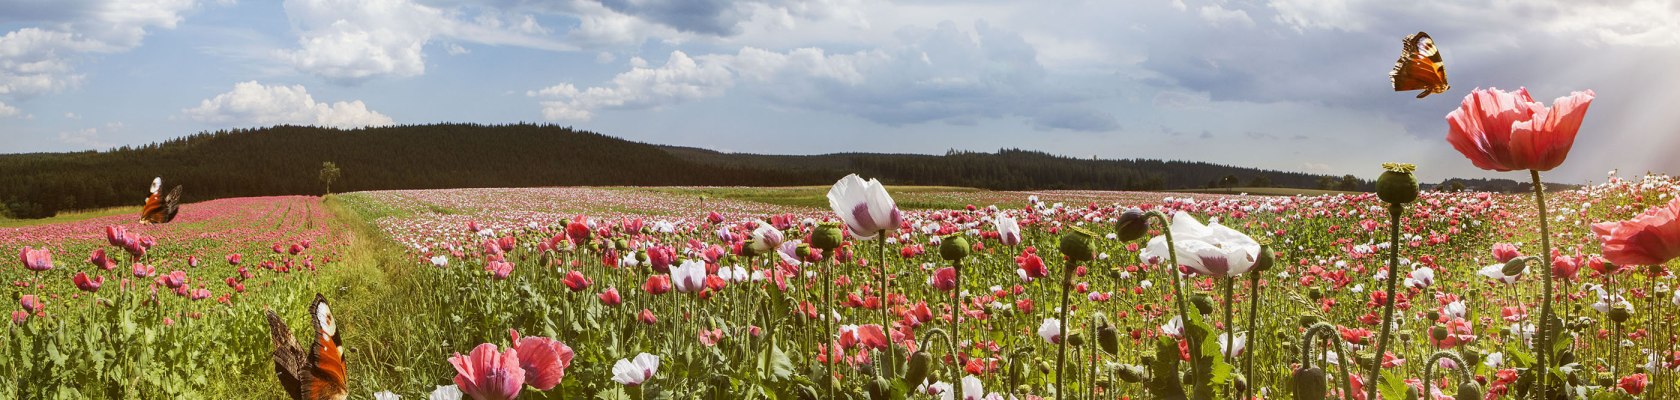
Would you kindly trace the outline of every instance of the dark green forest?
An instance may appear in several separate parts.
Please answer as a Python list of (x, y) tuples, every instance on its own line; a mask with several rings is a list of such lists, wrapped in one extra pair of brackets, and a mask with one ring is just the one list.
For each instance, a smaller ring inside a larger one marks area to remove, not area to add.
[(1335, 177), (1178, 161), (1078, 159), (1031, 151), (1007, 149), (992, 153), (953, 151), (940, 155), (845, 153), (809, 156), (736, 154), (640, 143), (561, 126), (542, 124), (483, 125), (475, 124), (435, 124), (342, 130), (330, 128), (289, 126), (204, 132), (159, 143), (101, 151), (0, 155), (0, 211), (13, 218), (43, 218), (61, 211), (141, 204), (152, 177), (163, 176), (166, 188), (184, 184), (184, 203), (231, 197), (322, 193), (327, 189), (318, 176), (324, 161), (335, 163), (343, 175), (332, 184), (333, 191), (446, 188), (627, 185), (640, 186), (706, 185), (731, 186), (827, 185), (846, 173), (856, 173), (898, 185), (944, 185), (1006, 190), (1047, 189), (1146, 190), (1249, 186), (1367, 190), (1371, 183), (1352, 176)]

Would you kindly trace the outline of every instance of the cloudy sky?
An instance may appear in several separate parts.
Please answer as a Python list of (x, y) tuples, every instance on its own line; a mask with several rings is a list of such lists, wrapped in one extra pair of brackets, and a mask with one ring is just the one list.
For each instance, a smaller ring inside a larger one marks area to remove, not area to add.
[[(1570, 158), (1548, 180), (1601, 182), (1606, 172), (1680, 171), (1680, 2), (1660, 0), (1540, 1), (1232, 0), (1091, 1), (663, 0), (286, 0), (0, 0), (0, 153), (105, 149), (223, 128), (294, 124), (350, 127), (387, 124), (553, 122), (636, 140), (740, 152), (809, 154), (850, 151), (929, 153), (1021, 147), (1078, 157), (1182, 159), (1298, 171), (1375, 176), (1382, 161), (1414, 161), (1426, 182), (1450, 176), (1522, 177), (1481, 172), (1446, 144), (1444, 116), (1474, 87), (1527, 88), (1543, 102), (1586, 88), (1598, 93)], [(1390, 90), (1387, 75), (1405, 34), (1428, 30), (1442, 49), (1453, 90), (1421, 100)]]

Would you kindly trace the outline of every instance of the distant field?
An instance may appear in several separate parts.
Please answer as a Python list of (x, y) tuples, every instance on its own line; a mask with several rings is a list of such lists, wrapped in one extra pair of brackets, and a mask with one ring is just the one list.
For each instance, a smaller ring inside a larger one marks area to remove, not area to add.
[(129, 206), (67, 212), (63, 212), (52, 218), (38, 219), (11, 219), (0, 217), (0, 228), (34, 226), (79, 221), (92, 218), (96, 218), (124, 214), (135, 214), (135, 220), (139, 221), (140, 206)]
[(1279, 196), (1289, 196), (1300, 195), (1313, 196), (1322, 195), (1355, 194), (1361, 192), (1312, 189), (1261, 187), (1236, 187), (1234, 188), (1186, 189), (1178, 190), (1167, 190), (1162, 192), (1185, 193), (1226, 194), (1241, 194)]
[[(796, 186), (792, 187), (669, 187), (623, 188), (627, 190), (648, 191), (674, 195), (689, 195), (757, 202), (785, 206), (819, 208), (828, 208), (828, 201), (826, 196), (829, 186)], [(983, 190), (974, 188), (935, 186), (895, 186), (888, 190), (899, 202), (900, 207), (910, 209), (962, 208), (967, 204), (954, 199), (931, 196), (937, 194), (982, 192)]]

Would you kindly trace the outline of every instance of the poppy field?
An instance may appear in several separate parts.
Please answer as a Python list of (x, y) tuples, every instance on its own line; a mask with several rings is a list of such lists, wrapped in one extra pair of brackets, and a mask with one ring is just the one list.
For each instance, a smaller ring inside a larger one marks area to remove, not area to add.
[[(1546, 108), (1527, 94), (1478, 89), (1448, 116), (1448, 141), (1478, 167), (1492, 171), (1527, 171), (1533, 193), (1421, 191), (1410, 164), (1385, 163), (1373, 193), (1279, 196), (1083, 191), (1008, 192), (936, 187), (894, 187), (850, 174), (830, 186), (782, 188), (537, 188), (370, 191), (319, 197), (235, 198), (186, 205), (175, 223), (143, 226), (122, 215), (0, 229), (0, 250), (17, 256), (1, 270), (13, 300), (1, 346), (0, 396), (28, 398), (279, 398), (287, 394), (275, 373), (284, 325), (317, 327), (304, 383), (339, 380), (307, 398), (876, 399), (1205, 399), (1268, 398), (1317, 399), (1662, 399), (1680, 395), (1673, 260), (1680, 257), (1680, 180), (1666, 175), (1620, 176), (1570, 190), (1544, 190), (1540, 174), (1561, 165), (1593, 93), (1578, 91)], [(316, 368), (341, 359), (342, 375)]]

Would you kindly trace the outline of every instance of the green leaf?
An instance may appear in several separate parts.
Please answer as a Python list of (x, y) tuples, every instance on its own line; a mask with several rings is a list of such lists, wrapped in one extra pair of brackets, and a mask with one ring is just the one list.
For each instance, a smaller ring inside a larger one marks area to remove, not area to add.
[(1381, 384), (1379, 388), (1382, 398), (1389, 399), (1402, 399), (1406, 398), (1407, 386), (1403, 378), (1389, 370), (1385, 369), (1381, 371)]
[(626, 393), (624, 391), (622, 387), (614, 387), (614, 388), (597, 392), (594, 398), (600, 400), (631, 400), (631, 397)]
[(1178, 346), (1176, 341), (1166, 336), (1158, 336), (1154, 361), (1149, 364), (1152, 379), (1145, 385), (1154, 398), (1168, 400), (1183, 400), (1187, 398), (1179, 378), (1178, 366), (1180, 362)]

